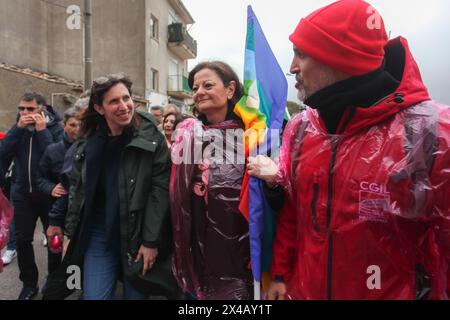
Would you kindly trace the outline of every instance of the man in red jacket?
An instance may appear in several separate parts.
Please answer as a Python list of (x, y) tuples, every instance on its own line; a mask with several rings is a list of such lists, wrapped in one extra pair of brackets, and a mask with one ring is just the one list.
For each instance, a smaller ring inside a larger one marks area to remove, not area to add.
[[(279, 214), (271, 273), (273, 280), (269, 293), (270, 299), (448, 299), (448, 279), (450, 260), (450, 108), (430, 99), (406, 40), (402, 38), (388, 40), (382, 18), (372, 6), (362, 0), (342, 0), (320, 9), (302, 20), (290, 38), (294, 46), (294, 56), (290, 72), (296, 75), (299, 98), (308, 106), (307, 110), (290, 121), (284, 134), (277, 176), (261, 176), (254, 160), (249, 165), (249, 172), (264, 179), (273, 187), (275, 182), (284, 187), (285, 203)], [(275, 193), (275, 189), (265, 191)]]

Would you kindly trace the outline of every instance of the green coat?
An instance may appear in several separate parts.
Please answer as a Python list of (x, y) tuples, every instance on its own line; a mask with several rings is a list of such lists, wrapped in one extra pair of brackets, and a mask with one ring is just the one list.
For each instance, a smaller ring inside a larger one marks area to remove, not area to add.
[[(121, 249), (121, 258), (124, 274), (132, 285), (141, 292), (151, 295), (165, 295), (171, 298), (176, 298), (178, 290), (176, 282), (172, 276), (171, 265), (173, 246), (172, 231), (169, 210), (169, 187), (171, 167), (170, 154), (163, 135), (159, 132), (150, 115), (146, 113), (138, 112), (140, 123), (139, 128), (134, 131), (132, 140), (126, 147), (121, 157), (119, 171), (120, 225)], [(79, 249), (73, 249), (78, 254), (82, 256), (87, 243), (89, 224), (97, 182), (99, 169), (98, 152), (102, 134), (100, 133), (87, 140), (80, 140), (77, 145), (72, 168), (69, 196), (69, 207), (65, 224), (65, 232), (68, 237), (75, 239)], [(156, 262), (144, 278), (140, 275), (142, 271), (142, 260), (138, 263), (134, 262), (139, 249), (142, 244), (149, 248), (158, 248), (159, 253)]]

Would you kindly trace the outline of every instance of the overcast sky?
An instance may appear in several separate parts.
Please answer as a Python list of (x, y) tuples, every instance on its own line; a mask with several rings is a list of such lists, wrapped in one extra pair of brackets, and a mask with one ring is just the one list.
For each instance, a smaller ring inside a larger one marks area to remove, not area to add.
[[(288, 39), (301, 18), (307, 15), (316, 9), (333, 2), (325, 0), (279, 0), (273, 1), (263, 0), (183, 0), (184, 4), (191, 13), (196, 23), (190, 27), (189, 33), (198, 41), (198, 58), (189, 62), (190, 69), (200, 61), (216, 59), (224, 60), (230, 64), (242, 78), (243, 70), (244, 52), (246, 29), (247, 5), (251, 5), (274, 52), (283, 70), (288, 73), (292, 57), (292, 45)], [(413, 54), (421, 70), (424, 81), (428, 87), (433, 98), (450, 105), (450, 18), (450, 0), (373, 0), (369, 2), (382, 14), (387, 30), (391, 32), (391, 38), (401, 35), (408, 39)], [(297, 101), (292, 77), (290, 77), (289, 100)]]

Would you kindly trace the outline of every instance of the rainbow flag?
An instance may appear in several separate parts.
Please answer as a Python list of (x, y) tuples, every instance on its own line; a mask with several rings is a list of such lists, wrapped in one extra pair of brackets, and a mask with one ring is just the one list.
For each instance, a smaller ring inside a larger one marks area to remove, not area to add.
[[(279, 65), (267, 41), (251, 6), (248, 6), (248, 18), (244, 74), (244, 96), (237, 104), (234, 111), (244, 122), (246, 131), (254, 130), (253, 139), (246, 139), (245, 144), (246, 155), (267, 154), (267, 150), (273, 155), (278, 152), (280, 137), (276, 137), (276, 148), (271, 148), (273, 144), (266, 129), (281, 129), (286, 112), (288, 84), (285, 75)], [(273, 213), (267, 203), (263, 191), (263, 182), (258, 179), (250, 178), (246, 175), (243, 181), (240, 210), (249, 221), (252, 270), (256, 283), (261, 283), (261, 271), (268, 271), (270, 264), (275, 221)]]

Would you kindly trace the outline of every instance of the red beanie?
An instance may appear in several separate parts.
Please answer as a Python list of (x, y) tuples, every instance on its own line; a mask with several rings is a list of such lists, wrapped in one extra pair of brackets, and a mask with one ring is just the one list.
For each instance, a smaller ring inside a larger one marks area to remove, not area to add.
[(354, 76), (369, 73), (379, 68), (382, 64), (384, 57), (384, 48), (388, 40), (383, 20), (377, 11), (369, 4), (361, 0), (342, 0), (333, 3), (314, 12), (307, 17), (301, 20), (295, 31), (290, 37), (291, 42), (307, 55), (335, 69)]
[(6, 135), (4, 134), (6, 133), (0, 132), (0, 140), (4, 139)]

